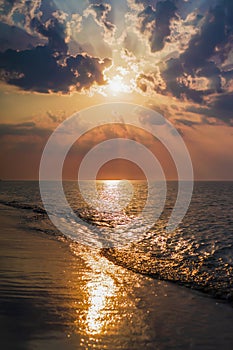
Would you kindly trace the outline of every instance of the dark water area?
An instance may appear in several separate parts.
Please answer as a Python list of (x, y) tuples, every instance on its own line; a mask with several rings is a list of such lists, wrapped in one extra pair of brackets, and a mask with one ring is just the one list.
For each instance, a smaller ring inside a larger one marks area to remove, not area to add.
[[(143, 227), (139, 227), (141, 234), (139, 239), (124, 247), (103, 248), (99, 247), (99, 253), (105, 256), (112, 262), (141, 274), (145, 274), (154, 278), (170, 281), (204, 292), (210, 295), (232, 303), (233, 299), (233, 192), (233, 182), (196, 182), (190, 206), (183, 220), (177, 229), (168, 233), (165, 228), (175, 202), (177, 193), (177, 183), (169, 182), (165, 207), (159, 218), (151, 228), (143, 233)], [(70, 233), (63, 237), (74, 243), (80, 241), (87, 231), (86, 223), (91, 226), (106, 230), (126, 224), (141, 211), (146, 202), (147, 188), (145, 182), (133, 182), (134, 193), (132, 199), (125, 209), (111, 212), (111, 206), (118, 200), (124, 198), (124, 187), (119, 187), (120, 181), (99, 181), (96, 186), (102, 199), (107, 201), (109, 210), (97, 210), (86, 203), (82, 198), (75, 182), (64, 182), (64, 189), (68, 200), (76, 215), (82, 219), (81, 223), (75, 223), (63, 213), (58, 203), (54, 202), (57, 217), (63, 220), (63, 225), (67, 225)], [(38, 182), (7, 182), (3, 181), (0, 185), (1, 189), (0, 203), (19, 209), (23, 209), (25, 213), (23, 219), (28, 228), (59, 238), (63, 235), (51, 223), (41, 201)], [(97, 238), (90, 229), (87, 234), (87, 238), (94, 242)], [(88, 182), (85, 188), (88, 194)], [(53, 190), (56, 191), (56, 183)]]

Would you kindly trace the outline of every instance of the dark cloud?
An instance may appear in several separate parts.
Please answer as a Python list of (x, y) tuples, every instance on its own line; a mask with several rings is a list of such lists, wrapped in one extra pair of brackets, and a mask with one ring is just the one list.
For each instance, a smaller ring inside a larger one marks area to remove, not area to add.
[(155, 6), (158, 1), (159, 0), (135, 0), (133, 1), (137, 4), (143, 4), (145, 6), (153, 6), (155, 9)]
[[(201, 103), (203, 98), (204, 91), (197, 90), (189, 88), (189, 83), (184, 75), (185, 72), (184, 72), (182, 63), (180, 59), (175, 59), (171, 58), (166, 64), (166, 69), (161, 68), (161, 74), (163, 78), (166, 83), (166, 92), (170, 92), (174, 96), (178, 98), (184, 97), (184, 96), (196, 102)], [(180, 78), (183, 77), (183, 79)]]
[(111, 60), (109, 59), (100, 60), (99, 58), (91, 57), (87, 55), (82, 55), (80, 54), (75, 57), (69, 57), (67, 60), (67, 66), (76, 78), (76, 86), (77, 90), (81, 90), (83, 87), (88, 88), (95, 82), (102, 86), (105, 82), (103, 75), (103, 69), (107, 67), (111, 64)]
[(203, 18), (203, 15), (202, 15), (198, 13), (190, 19), (185, 21), (184, 26), (194, 26), (194, 27), (198, 26), (200, 22)]
[[(149, 40), (152, 52), (160, 51), (164, 48), (165, 40), (169, 37), (171, 32), (170, 27), (170, 23), (172, 19), (177, 18), (176, 12), (177, 8), (174, 1), (170, 0), (166, 0), (164, 1), (158, 1), (155, 6), (150, 5), (145, 7), (144, 10), (138, 16), (142, 18), (141, 31), (144, 32), (149, 26), (150, 33)], [(144, 5), (146, 5), (148, 1), (143, 1)]]
[(225, 30), (225, 26), (227, 21), (227, 16), (225, 15), (226, 7), (222, 5), (218, 5), (218, 6), (210, 10), (202, 27), (200, 33), (197, 34), (190, 40), (188, 49), (181, 55), (181, 61), (183, 62), (185, 69), (191, 73), (196, 69), (204, 66), (213, 55), (215, 51), (215, 49), (225, 41), (227, 37)]
[(115, 29), (115, 25), (112, 23), (110, 21), (108, 17), (109, 13), (111, 10), (111, 5), (107, 3), (94, 3), (90, 5), (90, 10), (92, 10), (94, 11), (97, 23), (105, 27), (106, 29), (107, 30), (112, 31)]
[(189, 112), (204, 116), (205, 118), (201, 120), (206, 124), (210, 124), (209, 118), (214, 118), (218, 121), (214, 123), (216, 124), (219, 122), (225, 123), (227, 125), (233, 126), (233, 102), (232, 93), (228, 93), (224, 94), (221, 94), (217, 95), (209, 101), (208, 105), (204, 107), (190, 106), (186, 109)]
[(189, 112), (200, 115), (203, 115), (211, 117), (212, 116), (213, 118), (213, 112), (212, 114), (211, 109), (209, 109), (206, 107), (198, 107), (195, 105), (191, 105), (187, 107), (186, 106), (186, 111)]
[(214, 62), (209, 61), (204, 63), (206, 64), (196, 72), (196, 76), (199, 77), (205, 77), (209, 79), (209, 91), (207, 91), (208, 94), (214, 92), (222, 92), (221, 85), (221, 71), (216, 65)]
[(31, 137), (32, 136), (36, 137), (45, 138), (49, 137), (52, 131), (48, 129), (39, 127), (33, 122), (24, 122), (26, 123), (16, 124), (0, 124), (0, 135), (1, 137), (6, 136), (23, 136), (27, 137), (27, 136)]
[(44, 22), (48, 21), (53, 15), (54, 12), (57, 8), (53, 0), (44, 0), (42, 1), (41, 2), (40, 8), (41, 14), (41, 20)]
[(103, 75), (103, 69), (110, 65), (111, 61), (108, 59), (101, 60), (84, 54), (80, 54), (75, 57), (69, 56), (65, 58), (64, 64), (60, 64), (55, 56), (53, 51), (47, 46), (39, 46), (30, 50), (21, 51), (9, 50), (3, 53), (0, 53), (0, 68), (3, 70), (2, 75), (7, 83), (17, 86), (25, 90), (37, 91), (42, 93), (53, 92), (60, 92), (65, 93), (69, 92), (72, 87), (77, 90), (80, 90), (88, 88), (95, 83), (101, 85), (105, 83)]
[(187, 127), (192, 127), (198, 125), (200, 125), (200, 122), (196, 121), (193, 121), (189, 119), (185, 119), (182, 118), (174, 120), (176, 121), (176, 124), (180, 125), (189, 126)]
[[(233, 46), (233, 14), (233, 2), (230, 0), (221, 0), (216, 7), (210, 9), (199, 32), (191, 38), (187, 49), (177, 59), (171, 58), (166, 63), (165, 68), (161, 65), (162, 76), (166, 83), (168, 92), (172, 93), (176, 98), (185, 97), (199, 103), (203, 101), (203, 97), (210, 94), (219, 93), (223, 92), (221, 79), (225, 74), (221, 68), (221, 62), (224, 62)], [(206, 80), (206, 86), (202, 86), (197, 88), (196, 83), (201, 78)]]
[(196, 108), (191, 106), (187, 109), (191, 112), (200, 114), (209, 117), (215, 118), (224, 123), (229, 125), (233, 125), (233, 102), (232, 93), (227, 93), (225, 94), (217, 95), (208, 103), (208, 107), (202, 107)]
[(220, 110), (223, 115), (222, 114), (222, 119), (225, 121), (231, 120), (232, 123), (233, 119), (233, 97), (232, 93), (227, 93), (229, 94), (225, 94), (216, 96), (214, 100), (211, 105), (211, 108), (216, 111), (216, 115), (218, 112), (218, 118)]
[(15, 85), (25, 90), (29, 90), (44, 93), (51, 91), (56, 92), (60, 91), (64, 92), (68, 92), (70, 84), (74, 84), (74, 77), (71, 71), (70, 73), (67, 68), (60, 66), (53, 54), (53, 52), (46, 46), (39, 46), (30, 50), (21, 51), (9, 50), (0, 54), (0, 67), (3, 71), (5, 75), (5, 81), (10, 84)]
[(18, 0), (12, 1), (6, 0), (8, 1), (1, 1), (1, 6), (0, 17), (3, 22), (8, 24), (17, 26), (25, 29), (26, 30), (30, 29), (29, 28), (30, 20), (40, 14), (40, 8), (42, 0)]
[(66, 41), (66, 28), (64, 22), (55, 17), (43, 24), (38, 18), (34, 18), (31, 22), (31, 28), (39, 33), (49, 41), (45, 46), (38, 46), (28, 50), (19, 51), (10, 49), (0, 54), (0, 61), (1, 77), (8, 83), (19, 87), (25, 90), (37, 91), (42, 93), (55, 92), (67, 93), (71, 90), (80, 90), (88, 88), (95, 83), (101, 85), (105, 83), (103, 75), (103, 70), (112, 63), (109, 59), (101, 59), (84, 54), (79, 54), (75, 56), (71, 56), (68, 52), (68, 47)]
[(19, 50), (23, 50), (27, 49), (31, 47), (34, 47), (40, 44), (44, 44), (46, 42), (46, 38), (38, 38), (38, 36), (35, 36), (26, 32), (22, 29), (15, 26), (11, 26), (5, 23), (0, 23), (0, 51), (4, 51), (10, 48), (12, 49)]
[(67, 53), (68, 49), (68, 46), (65, 40), (66, 38), (66, 25), (63, 21), (59, 21), (57, 18), (53, 17), (52, 18), (45, 23), (46, 24), (43, 23), (37, 18), (32, 19), (31, 23), (31, 27), (39, 33), (44, 37), (48, 39), (48, 43), (47, 47), (53, 52), (55, 52), (59, 55), (63, 55)]

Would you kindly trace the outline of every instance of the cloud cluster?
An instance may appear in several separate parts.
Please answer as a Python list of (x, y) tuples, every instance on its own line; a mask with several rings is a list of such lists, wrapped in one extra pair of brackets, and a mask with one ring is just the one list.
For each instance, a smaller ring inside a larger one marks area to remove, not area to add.
[(41, 4), (42, 0), (6, 0), (0, 2), (1, 13), (1, 17), (0, 17), (2, 21), (6, 21), (12, 24), (14, 24), (18, 23), (24, 27), (30, 24), (30, 20), (38, 14)]
[[(187, 11), (187, 4), (184, 12), (184, 1), (154, 1), (134, 0), (135, 4), (139, 4), (144, 8), (138, 15), (141, 25), (140, 29), (142, 33), (148, 32), (148, 38), (152, 52), (163, 51), (165, 43), (171, 41), (174, 45), (174, 38), (178, 37), (177, 33), (171, 33), (171, 23), (177, 23), (177, 28), (180, 25), (192, 27), (197, 26), (195, 30), (193, 30), (189, 40), (182, 50), (171, 53), (156, 66), (153, 71), (140, 74), (137, 81), (138, 87), (144, 92), (152, 90), (157, 93), (172, 96), (184, 101), (188, 100), (194, 103), (193, 108), (202, 115), (207, 116), (203, 120), (208, 123), (207, 117), (216, 118), (225, 123), (232, 125), (232, 106), (233, 50), (233, 2), (230, 0), (217, 0), (210, 4), (206, 1), (203, 13), (197, 11), (191, 12)], [(197, 105), (201, 105), (200, 109)]]
[[(206, 104), (205, 115), (216, 117), (229, 124), (232, 124), (232, 94), (227, 89), (227, 83), (224, 88), (223, 81), (227, 81), (232, 78), (233, 68), (233, 64), (227, 67), (227, 71), (225, 70), (224, 63), (233, 47), (233, 3), (229, 0), (225, 0), (219, 2), (215, 8), (210, 9), (200, 30), (190, 41), (187, 50), (176, 59), (171, 59), (167, 61), (165, 67), (162, 71), (162, 76), (166, 82), (168, 92), (179, 98), (184, 97), (197, 103)], [(207, 96), (212, 96), (210, 100)]]
[[(21, 89), (34, 91), (43, 93), (54, 92), (68, 93), (75, 90), (80, 91), (88, 88), (94, 84), (103, 85), (105, 82), (103, 73), (104, 69), (111, 64), (111, 60), (107, 58), (101, 59), (97, 57), (93, 57), (85, 53), (80, 53), (74, 56), (68, 52), (66, 22), (66, 15), (60, 11), (54, 11), (48, 20), (44, 21), (41, 13), (37, 16), (33, 11), (34, 17), (30, 19), (30, 30), (48, 41), (45, 45), (40, 45), (24, 50), (9, 49), (0, 53), (0, 60), (1, 78), (10, 84), (20, 87)], [(14, 10), (17, 2), (12, 1), (11, 5)]]
[(169, 96), (185, 102), (185, 106), (190, 105), (193, 111), (199, 112), (207, 119), (213, 117), (231, 125), (232, 116), (231, 99), (233, 88), (233, 0), (203, 0), (198, 2), (182, 0), (121, 0), (117, 2), (110, 0), (89, 0), (81, 4), (63, 5), (58, 10), (59, 1), (43, 0), (9, 0), (2, 3), (1, 21), (0, 25), (6, 32), (5, 39), (0, 35), (1, 50), (0, 55), (0, 75), (3, 80), (24, 90), (46, 93), (66, 93), (88, 89), (94, 84), (99, 85), (105, 84), (105, 69), (111, 65), (111, 61), (107, 56), (115, 58), (113, 70), (108, 74), (110, 78), (117, 69), (117, 65), (122, 66), (131, 77), (133, 90), (147, 96), (157, 94)]
[[(176, 59), (172, 59), (168, 60), (162, 74), (167, 83), (167, 88), (174, 95), (179, 97), (183, 94), (197, 102), (201, 101), (204, 95), (207, 95), (211, 93), (222, 92), (221, 85), (221, 64), (226, 58), (232, 47), (230, 43), (233, 33), (233, 20), (230, 15), (233, 10), (232, 2), (229, 0), (221, 1), (219, 5), (209, 11), (201, 28), (200, 32), (195, 35), (190, 41), (187, 50)], [(208, 83), (199, 88), (195, 88), (195, 81), (201, 78), (206, 79)]]

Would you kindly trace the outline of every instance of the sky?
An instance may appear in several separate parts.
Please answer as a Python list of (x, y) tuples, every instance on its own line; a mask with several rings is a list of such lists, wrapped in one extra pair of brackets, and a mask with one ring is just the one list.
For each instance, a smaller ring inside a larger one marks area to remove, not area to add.
[[(233, 129), (233, 0), (227, 0), (78, 0), (9, 0), (0, 2), (0, 85), (0, 179), (37, 179), (42, 152), (49, 137), (58, 125), (74, 113), (96, 105), (114, 102), (122, 102), (140, 105), (160, 113), (176, 128), (182, 137), (190, 153), (196, 180), (233, 180)], [(64, 178), (75, 179), (76, 168), (87, 152), (94, 146), (110, 137), (121, 137), (134, 139), (150, 148), (165, 169), (166, 177), (171, 180), (176, 177), (174, 165), (170, 156), (159, 142), (146, 133), (131, 127), (123, 127), (119, 116), (114, 127), (96, 129), (81, 138), (67, 157), (64, 168)], [(116, 160), (103, 166), (100, 172), (100, 178), (143, 178), (143, 174), (137, 166), (125, 161)], [(90, 113), (89, 122), (94, 117)]]

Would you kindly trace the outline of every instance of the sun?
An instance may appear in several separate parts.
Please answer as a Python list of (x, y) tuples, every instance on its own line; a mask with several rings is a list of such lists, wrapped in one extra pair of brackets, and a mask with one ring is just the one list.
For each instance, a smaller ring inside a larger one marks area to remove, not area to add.
[(115, 96), (121, 93), (130, 93), (131, 91), (131, 89), (130, 84), (127, 83), (122, 76), (118, 75), (117, 75), (112, 78), (109, 78), (106, 87), (107, 92), (112, 95)]

